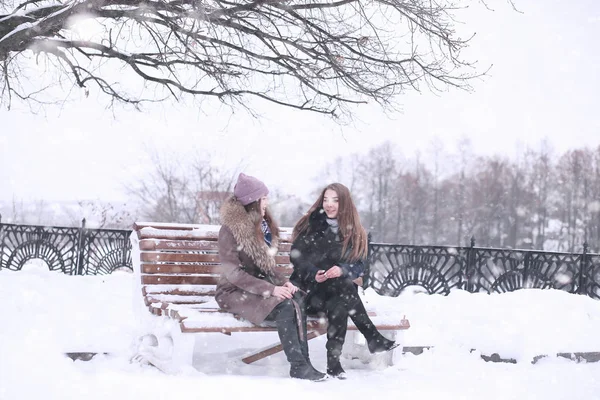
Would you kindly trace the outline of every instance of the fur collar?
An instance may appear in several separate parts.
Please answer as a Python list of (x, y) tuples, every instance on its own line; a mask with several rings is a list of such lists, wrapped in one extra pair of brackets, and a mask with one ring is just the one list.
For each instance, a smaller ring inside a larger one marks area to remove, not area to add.
[(256, 225), (262, 218), (258, 213), (254, 212), (248, 213), (240, 202), (233, 196), (225, 201), (220, 210), (221, 223), (230, 229), (238, 245), (238, 249), (244, 251), (262, 271), (269, 274), (273, 274), (276, 264), (274, 256), (277, 254), (277, 250), (279, 238), (277, 232), (272, 232), (272, 242), (270, 248), (264, 240), (256, 235)]

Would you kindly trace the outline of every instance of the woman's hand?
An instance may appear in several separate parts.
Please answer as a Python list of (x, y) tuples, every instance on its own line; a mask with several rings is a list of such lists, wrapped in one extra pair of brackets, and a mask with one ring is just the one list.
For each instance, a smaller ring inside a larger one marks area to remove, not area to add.
[(288, 288), (291, 292), (293, 294), (297, 292), (298, 291), (298, 287), (295, 286), (295, 285), (288, 281), (282, 286)]
[(321, 283), (327, 280), (328, 278), (326, 274), (325, 270), (319, 270), (315, 276), (315, 279), (317, 283)]
[(290, 299), (293, 297), (293, 293), (290, 288), (289, 288), (284, 285), (285, 286), (276, 286), (273, 290), (272, 295), (280, 299)]
[(337, 266), (333, 266), (325, 272), (325, 276), (326, 275), (328, 279), (335, 278), (342, 276), (342, 271), (341, 267)]

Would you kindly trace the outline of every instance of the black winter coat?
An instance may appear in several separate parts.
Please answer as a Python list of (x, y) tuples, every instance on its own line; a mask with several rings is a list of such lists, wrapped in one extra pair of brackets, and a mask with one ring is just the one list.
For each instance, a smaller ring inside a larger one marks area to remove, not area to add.
[[(331, 230), (327, 222), (324, 210), (320, 207), (309, 216), (309, 228), (305, 233), (296, 238), (292, 245), (290, 256), (294, 269), (290, 281), (300, 288), (307, 292), (311, 291), (317, 283), (315, 277), (319, 270), (327, 270), (335, 265), (341, 266), (343, 272), (343, 276), (353, 280), (363, 275), (365, 265), (363, 259), (350, 263), (342, 253), (342, 243), (338, 235)], [(351, 249), (346, 249), (346, 255), (350, 253)]]

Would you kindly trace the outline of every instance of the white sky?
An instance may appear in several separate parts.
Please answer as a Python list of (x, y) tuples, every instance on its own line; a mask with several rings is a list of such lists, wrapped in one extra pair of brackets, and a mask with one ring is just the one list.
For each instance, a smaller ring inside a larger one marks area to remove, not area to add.
[(144, 148), (161, 147), (181, 156), (195, 149), (205, 150), (227, 167), (244, 161), (245, 171), (264, 180), (268, 186), (304, 196), (314, 190), (313, 179), (328, 160), (340, 155), (364, 151), (387, 140), (395, 141), (405, 156), (411, 157), (418, 151), (427, 152), (433, 138), (438, 136), (445, 144), (445, 151), (453, 152), (460, 137), (470, 137), (475, 154), (500, 154), (512, 156), (518, 146), (536, 146), (546, 137), (557, 152), (583, 146), (598, 146), (600, 142), (600, 48), (596, 40), (600, 37), (600, 2), (593, 0), (562, 1), (516, 0), (522, 14), (515, 12), (501, 0), (497, 0), (494, 13), (476, 5), (462, 20), (466, 23), (460, 29), (477, 33), (466, 56), (479, 61), (481, 68), (494, 64), (489, 78), (475, 84), (475, 93), (451, 92), (436, 95), (426, 92), (399, 97), (404, 112), (387, 115), (375, 104), (359, 107), (353, 126), (341, 126), (321, 115), (261, 105), (262, 119), (254, 119), (242, 110), (230, 116), (227, 109), (203, 113), (194, 105), (168, 103), (146, 107), (143, 113), (118, 109), (114, 113), (105, 108), (106, 98), (86, 98), (77, 93), (72, 101), (59, 108), (47, 108), (45, 115), (33, 115), (23, 108), (0, 112), (0, 201), (14, 198), (56, 200), (100, 199), (119, 200), (124, 199), (123, 186), (143, 173), (146, 167)]

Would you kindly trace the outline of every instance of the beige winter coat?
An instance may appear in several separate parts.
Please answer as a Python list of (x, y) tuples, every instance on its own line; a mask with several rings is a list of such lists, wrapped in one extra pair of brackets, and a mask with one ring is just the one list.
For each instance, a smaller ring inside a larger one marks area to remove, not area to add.
[(273, 289), (277, 286), (283, 285), (288, 279), (274, 270), (276, 265), (274, 256), (277, 252), (278, 236), (273, 232), (272, 244), (270, 248), (262, 237), (258, 236), (256, 232), (256, 222), (261, 220), (261, 216), (254, 212), (248, 213), (240, 202), (231, 196), (220, 209), (222, 226), (219, 233), (218, 245), (222, 271), (217, 287), (215, 298), (220, 307), (230, 312), (240, 316), (255, 324), (261, 324), (268, 315), (282, 300), (272, 296)]

